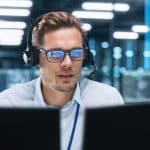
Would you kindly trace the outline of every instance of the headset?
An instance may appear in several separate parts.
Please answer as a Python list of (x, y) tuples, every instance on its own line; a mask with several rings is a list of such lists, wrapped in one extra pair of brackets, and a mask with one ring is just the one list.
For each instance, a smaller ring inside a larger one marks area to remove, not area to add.
[[(27, 47), (23, 52), (23, 59), (25, 63), (26, 64), (31, 66), (35, 66), (39, 64), (39, 51), (36, 47), (32, 45), (32, 34), (33, 28), (37, 26), (37, 25), (42, 19), (44, 15), (44, 14), (42, 15), (36, 19), (36, 21), (32, 24), (34, 25), (31, 25), (29, 32), (28, 30), (27, 39)], [(91, 54), (90, 50), (87, 37), (86, 36), (85, 34), (83, 45), (83, 49), (84, 48), (86, 53), (85, 54), (84, 61), (83, 59), (83, 64), (82, 66), (84, 67), (95, 66), (94, 59), (92, 53)]]

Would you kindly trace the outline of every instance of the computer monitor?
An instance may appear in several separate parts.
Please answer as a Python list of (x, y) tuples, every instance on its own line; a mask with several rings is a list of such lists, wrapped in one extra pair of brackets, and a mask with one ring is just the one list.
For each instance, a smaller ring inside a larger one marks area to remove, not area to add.
[(0, 108), (0, 149), (5, 150), (54, 150), (58, 150), (60, 149), (60, 145), (59, 138), (60, 140), (59, 131), (59, 112), (57, 109), (43, 108)]
[(117, 106), (105, 108), (100, 108), (90, 109), (86, 110), (85, 125), (84, 131), (83, 150), (146, 150), (150, 149), (150, 105), (149, 103), (147, 104), (134, 104), (121, 106)]

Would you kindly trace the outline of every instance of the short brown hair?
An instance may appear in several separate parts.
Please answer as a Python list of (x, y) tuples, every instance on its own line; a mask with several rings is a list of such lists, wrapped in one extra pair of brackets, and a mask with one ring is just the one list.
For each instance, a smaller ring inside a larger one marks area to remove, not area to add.
[(65, 12), (57, 11), (59, 12), (53, 12), (47, 13), (38, 18), (33, 28), (32, 35), (32, 45), (36, 47), (41, 47), (43, 43), (43, 37), (46, 32), (53, 31), (59, 29), (63, 27), (75, 27), (80, 31), (83, 41), (85, 37), (85, 32), (83, 31), (81, 27), (81, 23), (76, 17), (69, 13)]

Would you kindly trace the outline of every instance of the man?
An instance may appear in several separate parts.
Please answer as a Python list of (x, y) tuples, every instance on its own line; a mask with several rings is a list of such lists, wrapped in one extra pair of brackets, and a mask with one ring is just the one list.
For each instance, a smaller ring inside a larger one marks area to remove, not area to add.
[[(63, 12), (52, 12), (43, 15), (38, 19), (33, 27), (32, 34), (32, 49), (27, 51), (31, 51), (37, 55), (30, 59), (31, 62), (36, 57), (39, 68), (41, 74), (39, 78), (29, 82), (23, 84), (17, 85), (10, 89), (3, 91), (0, 95), (0, 106), (46, 106), (60, 108), (61, 110), (61, 129), (62, 141), (61, 145), (63, 150), (69, 149), (73, 149), (77, 150), (81, 148), (82, 132), (82, 125), (84, 108), (89, 107), (99, 107), (106, 106), (123, 104), (123, 100), (118, 91), (114, 88), (107, 85), (86, 79), (80, 77), (81, 70), (83, 63), (87, 56), (87, 51), (84, 45), (85, 39), (85, 34), (82, 29), (79, 21), (75, 17), (70, 14)], [(72, 134), (73, 126), (75, 123), (75, 132)], [(77, 122), (74, 121), (75, 116), (77, 116)], [(71, 136), (73, 137), (73, 141), (71, 141)]]

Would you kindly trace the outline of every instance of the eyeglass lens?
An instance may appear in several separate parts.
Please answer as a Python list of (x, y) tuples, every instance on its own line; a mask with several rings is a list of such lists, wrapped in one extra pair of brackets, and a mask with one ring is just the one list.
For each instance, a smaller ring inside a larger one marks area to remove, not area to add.
[(53, 62), (58, 62), (63, 60), (66, 54), (68, 54), (72, 60), (82, 60), (84, 55), (84, 50), (81, 48), (76, 48), (69, 51), (63, 50), (52, 50), (46, 51), (46, 56), (48, 60), (48, 61)]

